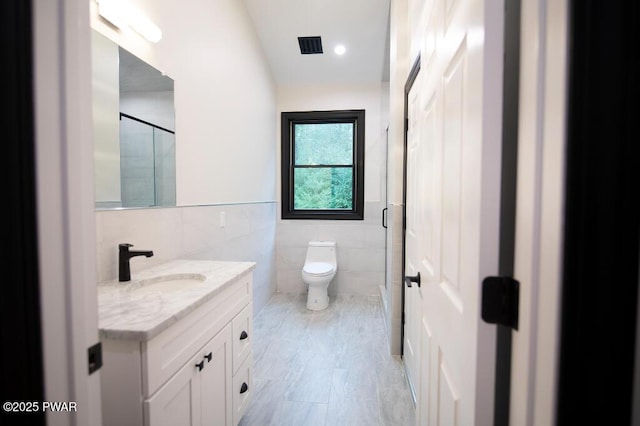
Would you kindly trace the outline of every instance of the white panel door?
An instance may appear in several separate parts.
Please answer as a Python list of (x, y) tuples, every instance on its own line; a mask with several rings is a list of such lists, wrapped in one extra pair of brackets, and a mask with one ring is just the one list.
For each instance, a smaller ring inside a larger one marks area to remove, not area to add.
[(497, 274), (501, 159), (502, 60), (504, 2), (491, 0), (445, 0), (428, 3), (424, 15), (424, 50), (421, 55), (421, 69), (409, 95), (409, 128), (407, 149), (406, 252), (406, 275), (421, 274), (421, 286), (406, 292), (407, 323), (405, 328), (413, 347), (422, 348), (416, 360), (416, 351), (407, 353), (407, 369), (414, 387), (419, 390), (416, 422), (427, 425), (489, 425), (493, 423), (495, 343), (495, 326), (484, 323), (480, 315), (481, 283), (484, 277)]

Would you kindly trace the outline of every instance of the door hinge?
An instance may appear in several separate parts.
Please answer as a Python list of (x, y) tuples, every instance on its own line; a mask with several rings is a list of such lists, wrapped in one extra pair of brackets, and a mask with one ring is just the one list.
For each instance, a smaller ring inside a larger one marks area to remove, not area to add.
[(482, 304), (481, 315), (483, 320), (488, 323), (495, 324), (500, 324), (517, 330), (518, 326), (519, 282), (511, 277), (497, 276), (499, 277), (486, 277), (482, 283)]
[(102, 355), (101, 342), (99, 342), (88, 348), (88, 365), (89, 375), (100, 369), (102, 366)]

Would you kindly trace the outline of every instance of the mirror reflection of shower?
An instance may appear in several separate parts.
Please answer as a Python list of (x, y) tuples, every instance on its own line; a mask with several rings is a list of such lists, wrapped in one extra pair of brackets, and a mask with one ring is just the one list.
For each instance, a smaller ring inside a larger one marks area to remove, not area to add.
[(169, 130), (127, 114), (120, 113), (120, 162), (122, 207), (137, 207), (176, 206), (175, 170), (175, 136), (173, 131)]
[[(92, 59), (95, 201), (97, 210), (128, 208), (166, 207), (176, 205), (175, 125), (174, 80), (151, 65), (94, 30), (92, 34)], [(121, 134), (126, 137), (128, 141), (121, 141)]]

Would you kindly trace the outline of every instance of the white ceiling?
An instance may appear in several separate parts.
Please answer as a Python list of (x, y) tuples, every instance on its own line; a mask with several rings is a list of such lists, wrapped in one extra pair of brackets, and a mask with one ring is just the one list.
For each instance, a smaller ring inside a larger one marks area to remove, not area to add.
[[(388, 28), (389, 0), (244, 0), (271, 67), (276, 82), (280, 85), (352, 84), (357, 83), (377, 83), (388, 80)], [(297, 37), (322, 36), (323, 54), (301, 55)], [(343, 56), (339, 56), (334, 53), (334, 47), (338, 44), (344, 44), (347, 50)]]

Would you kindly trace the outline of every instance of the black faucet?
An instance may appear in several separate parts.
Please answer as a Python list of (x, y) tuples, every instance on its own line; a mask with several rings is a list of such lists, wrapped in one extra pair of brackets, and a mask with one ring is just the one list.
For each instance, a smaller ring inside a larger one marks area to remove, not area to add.
[(130, 258), (137, 256), (142, 256), (149, 257), (153, 256), (153, 251), (135, 251), (128, 249), (134, 245), (126, 243), (120, 243), (119, 246), (119, 282), (131, 281), (130, 264)]

